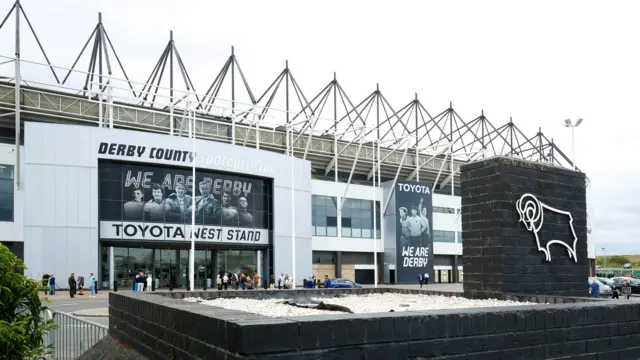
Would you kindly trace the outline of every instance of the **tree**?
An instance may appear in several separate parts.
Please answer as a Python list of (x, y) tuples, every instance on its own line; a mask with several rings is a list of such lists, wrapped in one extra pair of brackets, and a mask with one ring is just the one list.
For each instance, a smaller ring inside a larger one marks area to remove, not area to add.
[(53, 321), (44, 317), (48, 301), (40, 298), (40, 292), (44, 289), (40, 282), (26, 277), (17, 271), (26, 269), (22, 261), (18, 258), (4, 245), (0, 243), (0, 359), (12, 360), (41, 358), (51, 352), (51, 346), (44, 343), (44, 336), (56, 327)]

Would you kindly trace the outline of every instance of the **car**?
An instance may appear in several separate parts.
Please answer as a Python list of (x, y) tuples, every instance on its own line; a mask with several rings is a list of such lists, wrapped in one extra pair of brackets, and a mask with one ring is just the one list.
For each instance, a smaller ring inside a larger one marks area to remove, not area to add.
[(593, 283), (594, 282), (598, 283), (599, 287), (599, 296), (602, 297), (607, 297), (612, 295), (612, 288), (594, 277), (588, 277), (589, 292)]
[(614, 282), (613, 280), (605, 277), (597, 277), (595, 278), (606, 285), (611, 286)]
[(336, 278), (337, 279), (332, 279), (329, 288), (361, 288), (364, 287), (360, 284), (353, 282), (350, 280), (346, 279)]
[(627, 263), (623, 265), (623, 268), (626, 269), (632, 269), (632, 265), (631, 263)]

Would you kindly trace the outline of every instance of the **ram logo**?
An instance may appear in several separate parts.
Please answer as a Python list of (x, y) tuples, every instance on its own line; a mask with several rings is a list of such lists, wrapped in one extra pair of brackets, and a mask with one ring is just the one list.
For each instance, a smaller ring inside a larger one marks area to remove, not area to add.
[[(516, 203), (516, 207), (520, 217), (519, 221), (524, 223), (525, 227), (534, 234), (539, 251), (545, 252), (546, 261), (551, 261), (550, 246), (556, 244), (566, 247), (569, 257), (574, 259), (577, 264), (576, 248), (577, 238), (573, 225), (573, 218), (570, 212), (557, 209), (540, 202), (534, 195), (528, 193), (523, 195)], [(542, 227), (544, 219), (544, 214), (545, 210), (568, 216), (568, 222), (573, 239), (572, 243), (554, 239), (546, 242), (546, 246), (542, 246), (538, 233)]]

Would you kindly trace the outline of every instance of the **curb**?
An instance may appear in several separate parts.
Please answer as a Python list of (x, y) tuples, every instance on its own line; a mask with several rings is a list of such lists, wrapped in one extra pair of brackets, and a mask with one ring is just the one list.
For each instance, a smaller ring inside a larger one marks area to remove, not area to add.
[(86, 314), (72, 313), (73, 316), (84, 318), (96, 318), (105, 317), (109, 317), (109, 315), (104, 315)]

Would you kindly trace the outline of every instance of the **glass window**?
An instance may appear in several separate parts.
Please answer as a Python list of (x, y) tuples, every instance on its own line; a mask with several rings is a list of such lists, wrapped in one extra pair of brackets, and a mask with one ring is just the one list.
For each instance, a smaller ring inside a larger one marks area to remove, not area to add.
[[(372, 201), (359, 199), (353, 199), (345, 198), (342, 206), (341, 217), (342, 237), (372, 238), (373, 232), (373, 214)], [(314, 226), (312, 229), (314, 236), (337, 236), (337, 199), (332, 197), (313, 195), (312, 200), (312, 223)], [(380, 232), (380, 215), (379, 211), (380, 207), (379, 202), (376, 202), (376, 216), (378, 235)]]
[(14, 194), (14, 167), (11, 165), (0, 165), (0, 221), (14, 221), (14, 200), (13, 202)]
[(434, 242), (441, 242), (454, 243), (455, 241), (455, 232), (451, 231), (433, 230), (433, 236)]
[(313, 264), (335, 264), (335, 253), (333, 252), (317, 251), (313, 251), (312, 254), (313, 259)]
[(433, 206), (432, 209), (433, 212), (438, 213), (451, 214), (455, 214), (457, 213), (456, 209), (452, 208), (446, 207)]
[(337, 236), (337, 214), (336, 199), (332, 197), (313, 195), (312, 198), (312, 223), (314, 226), (312, 229), (312, 235), (317, 236)]

